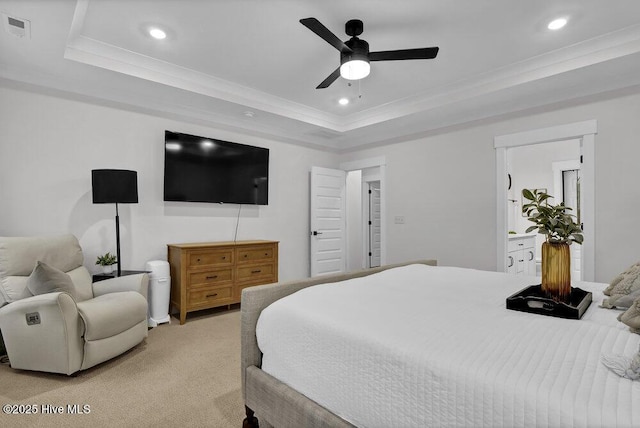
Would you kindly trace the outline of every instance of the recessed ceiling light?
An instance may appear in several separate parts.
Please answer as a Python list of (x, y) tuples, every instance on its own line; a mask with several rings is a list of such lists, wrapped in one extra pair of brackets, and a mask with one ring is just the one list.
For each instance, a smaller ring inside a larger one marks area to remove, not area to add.
[(342, 99), (338, 99), (340, 100), (338, 101), (340, 105), (347, 105), (349, 103), (349, 99), (347, 98), (340, 98)]
[(149, 29), (149, 33), (152, 37), (156, 39), (161, 40), (166, 38), (166, 32), (158, 28), (154, 27), (154, 28)]
[(567, 19), (565, 18), (559, 18), (552, 21), (548, 24), (548, 29), (553, 30), (557, 30), (563, 28), (567, 23)]
[(244, 110), (243, 115), (248, 118), (252, 118), (255, 117), (255, 113), (252, 111), (245, 111)]
[(200, 143), (201, 148), (207, 151), (210, 150), (214, 149), (216, 146), (216, 145), (213, 141), (204, 139), (206, 140), (202, 140)]

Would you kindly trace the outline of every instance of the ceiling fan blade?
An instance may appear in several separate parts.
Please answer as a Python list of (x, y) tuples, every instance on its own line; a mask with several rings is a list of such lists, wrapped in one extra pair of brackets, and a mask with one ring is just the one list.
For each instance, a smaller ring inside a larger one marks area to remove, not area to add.
[(335, 71), (328, 76), (322, 83), (315, 88), (317, 89), (321, 89), (329, 87), (339, 76), (340, 78), (340, 68), (338, 67)]
[(432, 59), (437, 56), (439, 49), (438, 47), (430, 47), (428, 48), (422, 48), (398, 50), (387, 51), (371, 52), (369, 54), (369, 61), (385, 61), (400, 60), (423, 59)]
[(307, 27), (313, 32), (326, 41), (331, 45), (341, 52), (346, 53), (351, 53), (352, 49), (350, 48), (334, 34), (315, 18), (310, 18), (300, 19), (300, 23)]

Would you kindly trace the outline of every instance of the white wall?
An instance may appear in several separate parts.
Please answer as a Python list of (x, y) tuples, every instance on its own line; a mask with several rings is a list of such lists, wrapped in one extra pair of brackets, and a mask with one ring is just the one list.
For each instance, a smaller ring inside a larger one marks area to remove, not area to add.
[[(232, 239), (238, 207), (203, 204), (171, 204), (162, 202), (163, 132), (168, 129), (271, 148), (270, 206), (243, 208), (238, 239), (264, 238), (281, 240), (280, 278), (284, 280), (308, 276), (308, 172), (312, 165), (336, 168), (340, 162), (386, 156), (387, 232), (387, 263), (419, 258), (437, 258), (440, 264), (496, 270), (495, 170), (494, 136), (592, 119), (599, 121), (595, 147), (596, 198), (595, 271), (597, 281), (607, 281), (640, 258), (640, 230), (636, 221), (640, 206), (640, 143), (640, 93), (541, 113), (537, 113), (418, 139), (409, 142), (349, 153), (339, 157), (318, 151), (151, 116), (0, 87), (0, 234), (13, 236), (72, 232), (80, 238), (90, 268), (97, 253), (115, 249), (113, 225), (114, 207), (90, 203), (90, 170), (96, 168), (127, 168), (139, 171), (140, 204), (121, 207), (123, 262), (125, 268), (142, 268), (146, 260), (166, 258), (166, 243)], [(393, 224), (394, 216), (405, 216), (405, 224)]]
[[(440, 264), (496, 270), (496, 237), (495, 152), (492, 141), (495, 136), (592, 119), (597, 119), (598, 125), (595, 146), (595, 209), (596, 281), (608, 282), (619, 272), (640, 259), (640, 229), (637, 225), (637, 214), (640, 210), (640, 169), (637, 164), (640, 157), (640, 93), (541, 113), (532, 114), (397, 144), (348, 153), (342, 161), (385, 155), (387, 162), (387, 193), (388, 263), (421, 257), (437, 258)], [(393, 224), (393, 218), (398, 215), (406, 216), (406, 224)]]
[(120, 205), (122, 262), (125, 269), (141, 269), (149, 259), (166, 259), (166, 243), (233, 240), (239, 205), (163, 202), (164, 133), (166, 129), (270, 148), (269, 206), (243, 206), (237, 239), (271, 239), (280, 241), (280, 280), (307, 277), (309, 272), (309, 172), (311, 166), (338, 167), (337, 156), (319, 151), (152, 116), (0, 87), (0, 236), (48, 235), (71, 232), (78, 237), (85, 253), (85, 265), (95, 272), (95, 256), (108, 251), (115, 252), (115, 206), (111, 204), (93, 205), (91, 198), (91, 170), (98, 168), (120, 168), (138, 170), (139, 204)]

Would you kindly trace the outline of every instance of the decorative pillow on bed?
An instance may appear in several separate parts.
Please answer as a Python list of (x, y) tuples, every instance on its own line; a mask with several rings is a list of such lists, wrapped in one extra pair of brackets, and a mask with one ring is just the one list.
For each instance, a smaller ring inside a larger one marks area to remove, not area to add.
[(630, 329), (632, 332), (640, 334), (640, 298), (636, 299), (632, 306), (623, 313), (618, 316), (617, 319), (630, 327)]
[(601, 359), (603, 364), (619, 376), (633, 380), (640, 380), (640, 350), (634, 357), (630, 358), (619, 355), (610, 355), (612, 356), (603, 355)]
[[(626, 270), (617, 276), (612, 280), (610, 284), (603, 292), (605, 295), (622, 294), (628, 294), (631, 289), (631, 284), (637, 280), (640, 275), (640, 261), (631, 266)], [(623, 292), (623, 290), (629, 290), (629, 291)]]
[(640, 287), (627, 294), (617, 294), (611, 295), (611, 297), (603, 300), (601, 307), (612, 309), (610, 308), (626, 309), (631, 307), (636, 300), (640, 298)]
[(66, 292), (76, 299), (76, 292), (75, 287), (69, 275), (40, 261), (38, 261), (33, 271), (27, 281), (27, 289), (34, 295), (39, 295), (54, 292)]

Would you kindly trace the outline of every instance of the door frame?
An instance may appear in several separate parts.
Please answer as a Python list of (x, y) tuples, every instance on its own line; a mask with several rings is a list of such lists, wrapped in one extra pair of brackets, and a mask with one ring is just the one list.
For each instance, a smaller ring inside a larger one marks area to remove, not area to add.
[(508, 234), (507, 213), (507, 192), (508, 186), (507, 149), (515, 147), (575, 139), (580, 140), (582, 162), (581, 167), (582, 196), (581, 201), (584, 228), (587, 232), (582, 248), (583, 281), (595, 281), (595, 134), (597, 134), (597, 120), (594, 119), (545, 128), (541, 128), (494, 137), (494, 147), (496, 155), (496, 223), (497, 271), (506, 272), (507, 238)]
[[(380, 242), (381, 250), (380, 261), (381, 265), (385, 265), (387, 262), (387, 257), (386, 244), (387, 240), (386, 223), (387, 216), (386, 211), (386, 156), (378, 156), (380, 157), (369, 158), (340, 163), (339, 168), (347, 172), (352, 171), (378, 167), (379, 169), (379, 174), (374, 181), (380, 181), (380, 209), (381, 221)], [(363, 184), (366, 182), (363, 178)], [(363, 258), (363, 263), (366, 263)]]

